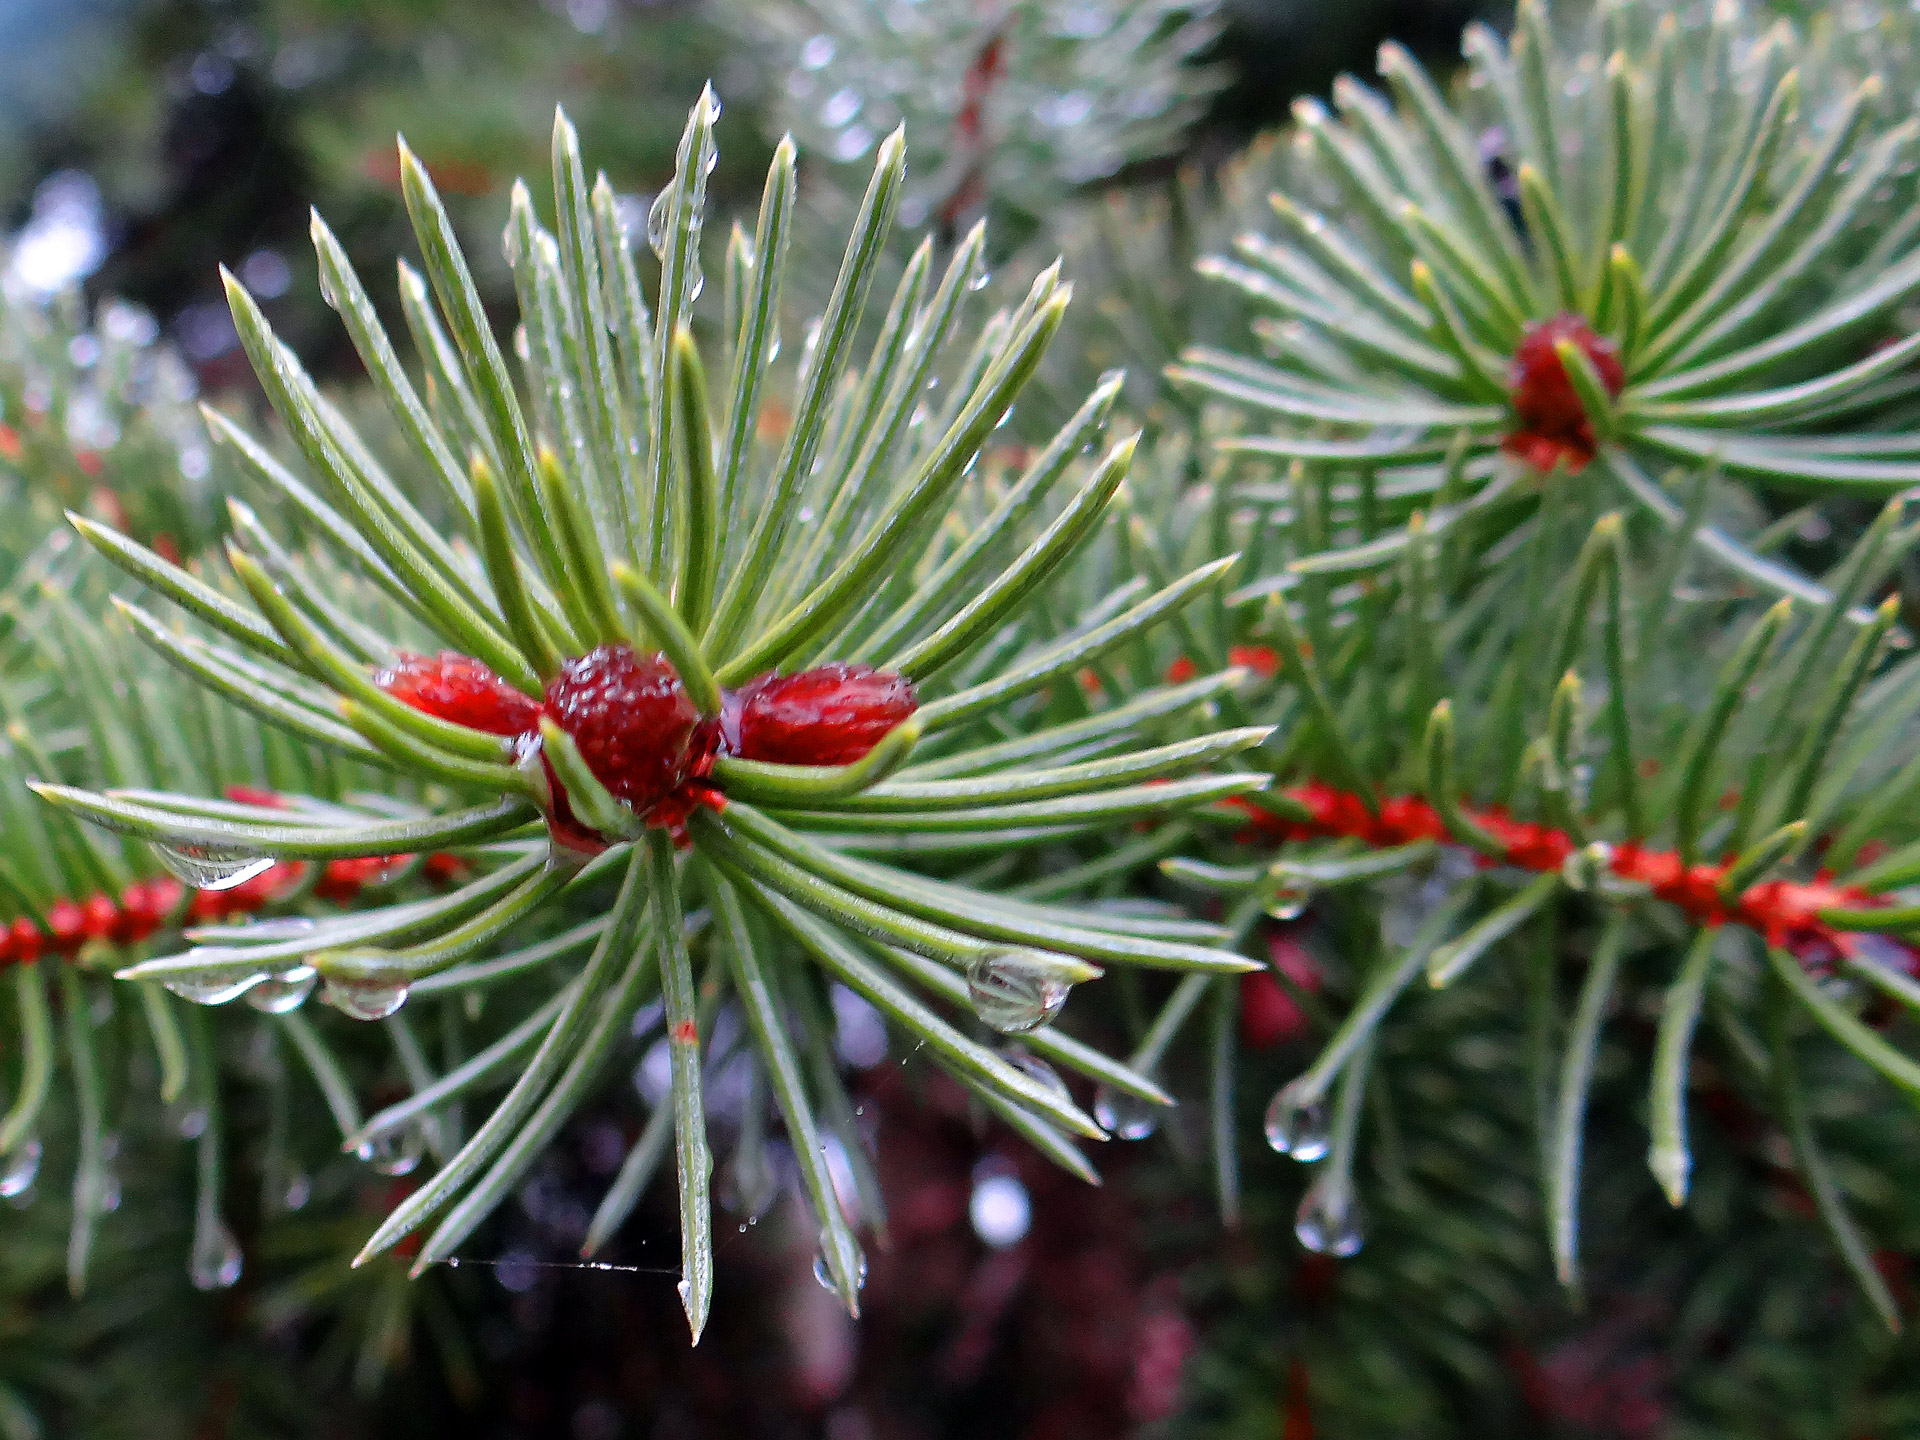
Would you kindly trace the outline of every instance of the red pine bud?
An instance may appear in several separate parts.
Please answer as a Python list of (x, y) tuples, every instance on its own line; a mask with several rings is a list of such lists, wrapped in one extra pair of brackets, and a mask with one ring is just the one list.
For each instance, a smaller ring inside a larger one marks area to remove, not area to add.
[(601, 646), (587, 655), (566, 661), (545, 692), (546, 713), (573, 741), (592, 774), (614, 795), (642, 814), (668, 796), (690, 775), (695, 758), (691, 743), (699, 717), (672, 665), (660, 654), (639, 655), (627, 644)]
[(402, 652), (393, 664), (374, 676), (375, 683), (411, 707), (438, 718), (492, 734), (514, 737), (537, 728), (540, 710), (539, 703), (520, 693), (478, 660), (450, 651), (443, 651), (434, 657)]
[(729, 750), (745, 759), (794, 765), (834, 766), (852, 763), (864, 757), (890, 731), (916, 711), (917, 701), (912, 683), (903, 676), (862, 665), (832, 664), (786, 676), (766, 676), (751, 682), (728, 701), (725, 723)]
[(1571, 340), (1587, 356), (1611, 397), (1620, 395), (1626, 376), (1614, 343), (1598, 335), (1583, 316), (1567, 312), (1526, 328), (1509, 369), (1510, 403), (1518, 424), (1502, 447), (1541, 471), (1550, 470), (1557, 461), (1564, 461), (1569, 473), (1577, 473), (1597, 452), (1594, 430), (1556, 349), (1560, 340)]

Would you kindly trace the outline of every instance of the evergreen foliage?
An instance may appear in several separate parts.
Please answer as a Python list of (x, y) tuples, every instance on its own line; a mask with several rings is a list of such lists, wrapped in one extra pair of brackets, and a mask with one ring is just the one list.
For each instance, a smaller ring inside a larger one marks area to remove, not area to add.
[[(409, 1345), (434, 1356), (454, 1393), (477, 1381), (447, 1272), (569, 1121), (594, 1104), (617, 1055), (658, 1042), (669, 1075), (585, 1227), (583, 1254), (603, 1254), (671, 1156), (681, 1233), (680, 1301), (697, 1340), (714, 1288), (715, 1190), (744, 1218), (771, 1205), (783, 1134), (818, 1239), (820, 1279), (857, 1314), (881, 1176), (836, 1045), (836, 1010), (860, 996), (913, 1054), (1041, 1156), (1086, 1181), (1080, 1140), (1125, 1140), (1128, 1183), (1160, 1196), (1211, 1190), (1204, 1231), (1183, 1217), (1154, 1238), (1204, 1260), (1188, 1302), (1216, 1321), (1189, 1396), (1196, 1434), (1532, 1433), (1604, 1410), (1618, 1433), (1896, 1433), (1911, 1422), (1900, 1257), (1918, 1242), (1920, 660), (1911, 639), (1915, 482), (1909, 304), (1920, 287), (1903, 20), (1806, 36), (1728, 2), (1701, 14), (1620, 0), (1577, 22), (1522, 3), (1512, 38), (1470, 28), (1453, 91), (1389, 45), (1380, 89), (1347, 79), (1220, 174), (1173, 176), (1150, 194), (1067, 196), (1166, 148), (1211, 83), (1192, 6), (1014, 5), (986, 20), (924, 7), (738, 7), (777, 64), (778, 121), (864, 175), (841, 248), (814, 286), (791, 138), (781, 140), (755, 216), (706, 226), (717, 112), (696, 104), (642, 237), (603, 176), (590, 185), (572, 124), (555, 117), (551, 207), (516, 185), (505, 250), (519, 327), (497, 337), (432, 179), (403, 143), (400, 184), (420, 252), (399, 282), (413, 366), (322, 220), (312, 239), (370, 392), (334, 396), (311, 378), (240, 284), (227, 281), (240, 338), (279, 423), (188, 411), (189, 386), (129, 310), (0, 312), (1, 450), (25, 521), (0, 549), (0, 1192), (68, 1191), (0, 1270), (0, 1341), (60, 1274), (76, 1297), (60, 1324), (159, 1283), (129, 1262), (132, 1196), (143, 1235), (186, 1249), (188, 1278), (219, 1290), (258, 1260), (266, 1312), (325, 1322), (328, 1350), (369, 1392)], [(43, 1357), (0, 1344), (0, 1435), (77, 1391)], [(259, 1240), (243, 1254), (229, 1222), (238, 1175), (264, 1192)], [(167, 1363), (152, 1336), (116, 1350), (137, 1373)], [(1070, 308), (1058, 250), (1100, 293)]]

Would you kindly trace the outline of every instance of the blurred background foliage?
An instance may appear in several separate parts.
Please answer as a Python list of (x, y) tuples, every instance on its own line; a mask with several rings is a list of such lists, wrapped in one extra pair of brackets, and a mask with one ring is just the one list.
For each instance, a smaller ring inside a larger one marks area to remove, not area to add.
[[(324, 212), (363, 275), (387, 274), (404, 241), (392, 136), (403, 131), (464, 223), (489, 301), (511, 303), (511, 281), (491, 233), (512, 177), (543, 170), (554, 101), (564, 100), (588, 153), (638, 214), (669, 173), (688, 98), (710, 77), (724, 103), (711, 205), (722, 217), (755, 203), (770, 144), (757, 110), (775, 109), (789, 76), (752, 39), (754, 6), (710, 7), (699, 0), (9, 0), (0, 6), (0, 44), (10, 59), (0, 85), (0, 211), (14, 227), (78, 226), (66, 267), (94, 293), (118, 295), (149, 307), (211, 384), (243, 383), (245, 374), (215, 276), (220, 263), (242, 274), (281, 332), (319, 371), (354, 363), (338, 327), (324, 323), (305, 231), (309, 204)], [(1176, 150), (1100, 183), (1152, 187), (1183, 164), (1220, 165), (1258, 131), (1283, 121), (1294, 95), (1324, 91), (1339, 71), (1370, 69), (1374, 47), (1388, 35), (1444, 58), (1469, 18), (1505, 19), (1511, 5), (1475, 0), (1230, 0), (1197, 65), (1217, 68), (1219, 86)]]

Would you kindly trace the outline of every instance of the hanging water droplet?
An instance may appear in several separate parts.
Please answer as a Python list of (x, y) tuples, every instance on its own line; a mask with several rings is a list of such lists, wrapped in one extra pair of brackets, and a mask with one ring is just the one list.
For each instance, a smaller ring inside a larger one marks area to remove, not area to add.
[(672, 189), (661, 190), (649, 207), (646, 222), (646, 240), (656, 256), (664, 258), (667, 238), (667, 230), (672, 204)]
[(1114, 1138), (1125, 1141), (1139, 1141), (1150, 1137), (1157, 1127), (1159, 1107), (1138, 1096), (1103, 1083), (1097, 1088), (1094, 1100), (1093, 1115), (1097, 1123)]
[(318, 270), (319, 292), (324, 304), (330, 309), (338, 311), (341, 306), (332, 281), (331, 268), (323, 261)]
[(310, 1177), (303, 1171), (295, 1170), (288, 1177), (279, 1197), (279, 1203), (284, 1210), (291, 1213), (303, 1209), (311, 1197), (312, 1189)]
[(228, 1003), (267, 979), (265, 972), (240, 972), (228, 969), (200, 971), (162, 977), (162, 985), (172, 994), (196, 1004), (217, 1005)]
[(403, 980), (383, 980), (375, 978), (349, 978), (341, 976), (326, 976), (322, 990), (322, 998), (324, 1002), (352, 1018), (370, 1021), (383, 1020), (398, 1012), (407, 1000), (410, 986)]
[(30, 1137), (0, 1161), (0, 1199), (21, 1200), (29, 1195), (39, 1172), (43, 1150), (40, 1140)]
[(1060, 961), (1042, 951), (1019, 948), (982, 954), (973, 960), (967, 971), (969, 994), (975, 1013), (985, 1024), (1004, 1034), (1026, 1033), (1050, 1022), (1064, 1006), (1072, 986), (1062, 977)]
[(1266, 906), (1266, 911), (1272, 918), (1285, 922), (1297, 919), (1304, 913), (1312, 898), (1311, 887), (1295, 882), (1283, 882), (1273, 893)]
[(243, 1257), (239, 1245), (224, 1221), (217, 1216), (205, 1216), (197, 1227), (189, 1262), (189, 1276), (193, 1285), (201, 1291), (230, 1288), (239, 1279), (243, 1266)]
[(234, 848), (209, 845), (170, 845), (155, 842), (153, 848), (163, 867), (183, 883), (203, 890), (222, 891), (236, 887), (261, 874), (276, 863), (273, 858)]
[(532, 358), (532, 348), (530, 338), (526, 326), (522, 324), (515, 327), (512, 339), (513, 350), (517, 358), (524, 362), (530, 362)]
[(1561, 867), (1562, 880), (1572, 889), (1583, 891), (1597, 888), (1609, 872), (1613, 856), (1612, 846), (1603, 841), (1594, 841), (1566, 855)]
[(251, 1007), (266, 1014), (277, 1015), (287, 1014), (301, 1007), (314, 989), (317, 981), (317, 971), (310, 965), (301, 965), (269, 977), (247, 993), (246, 1000)]
[(195, 1140), (205, 1132), (208, 1122), (208, 1113), (204, 1105), (193, 1102), (177, 1101), (167, 1109), (168, 1124), (182, 1139)]
[[(834, 1293), (838, 1292), (824, 1249), (816, 1255), (813, 1264), (813, 1275), (822, 1288)], [(868, 1264), (864, 1252), (856, 1252), (854, 1287), (856, 1291), (864, 1288), (868, 1272)]]
[(970, 263), (966, 282), (967, 288), (971, 293), (983, 290), (991, 282), (991, 272), (986, 262), (983, 250), (976, 250)]
[(836, 43), (832, 37), (823, 33), (810, 37), (801, 48), (799, 62), (801, 68), (808, 70), (819, 70), (831, 63), (836, 52)]
[(1323, 1179), (1310, 1186), (1296, 1213), (1295, 1234), (1300, 1244), (1309, 1251), (1342, 1259), (1351, 1257), (1361, 1249), (1364, 1242), (1364, 1227), (1359, 1205), (1347, 1194), (1335, 1199), (1332, 1186)]
[(1328, 1108), (1321, 1099), (1302, 1100), (1298, 1094), (1296, 1081), (1280, 1089), (1269, 1104), (1264, 1119), (1264, 1133), (1270, 1148), (1304, 1163), (1319, 1160), (1329, 1149), (1330, 1131)]
[(426, 1144), (424, 1133), (418, 1125), (408, 1127), (396, 1137), (390, 1134), (381, 1135), (366, 1148), (367, 1153), (361, 1156), (378, 1173), (393, 1177), (405, 1177), (417, 1168), (425, 1154)]
[(687, 293), (689, 303), (696, 301), (700, 298), (704, 290), (704, 274), (702, 269), (696, 261), (690, 268), (690, 272)]
[(726, 1201), (733, 1212), (749, 1218), (757, 1218), (771, 1207), (778, 1193), (778, 1178), (765, 1145), (736, 1147), (729, 1164)]
[(1023, 1050), (1014, 1049), (1003, 1053), (1006, 1060), (1066, 1104), (1072, 1104), (1072, 1096), (1066, 1084), (1052, 1067), (1042, 1060)]

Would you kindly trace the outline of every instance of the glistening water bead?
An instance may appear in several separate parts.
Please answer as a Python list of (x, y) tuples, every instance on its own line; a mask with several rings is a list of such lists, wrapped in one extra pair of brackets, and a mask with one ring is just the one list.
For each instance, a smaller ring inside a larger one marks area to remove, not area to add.
[(1263, 1130), (1266, 1140), (1273, 1150), (1304, 1163), (1316, 1161), (1326, 1155), (1330, 1142), (1330, 1120), (1328, 1106), (1321, 1100), (1302, 1101), (1297, 1090), (1297, 1081), (1276, 1092), (1265, 1113)]
[(397, 1138), (390, 1134), (382, 1134), (367, 1147), (368, 1153), (363, 1157), (377, 1173), (396, 1178), (407, 1176), (416, 1169), (424, 1157), (427, 1146), (425, 1132), (416, 1124), (407, 1127)]
[(1312, 899), (1312, 892), (1309, 887), (1295, 883), (1288, 883), (1281, 886), (1274, 891), (1265, 908), (1268, 915), (1277, 920), (1284, 922), (1296, 920), (1304, 913)]
[(1064, 1103), (1072, 1104), (1072, 1095), (1065, 1082), (1053, 1068), (1043, 1060), (1022, 1049), (1015, 1048), (1002, 1052), (1007, 1061), (1046, 1089)]
[(1310, 1185), (1296, 1212), (1295, 1236), (1306, 1250), (1340, 1259), (1349, 1258), (1360, 1250), (1364, 1242), (1364, 1228), (1359, 1207), (1344, 1185), (1337, 1189), (1323, 1178)]
[(284, 1015), (300, 1008), (315, 988), (318, 976), (313, 966), (300, 965), (267, 978), (247, 991), (245, 998), (248, 1005), (257, 1010), (270, 1015)]
[(409, 986), (403, 981), (387, 981), (327, 976), (322, 987), (322, 998), (324, 1002), (352, 1018), (367, 1021), (383, 1020), (400, 1011), (409, 995)]
[(1071, 986), (1060, 977), (1058, 962), (1044, 953), (1028, 949), (1014, 949), (978, 955), (967, 970), (969, 994), (975, 1012), (982, 1022), (1003, 1034), (1022, 1034), (1038, 1028), (1054, 1019), (1067, 1001)]
[(239, 972), (231, 970), (209, 970), (165, 977), (161, 980), (164, 988), (177, 997), (197, 1004), (215, 1006), (227, 1003), (267, 980), (265, 972)]
[(178, 880), (197, 889), (217, 892), (234, 888), (263, 873), (276, 863), (273, 858), (241, 850), (205, 845), (171, 845), (154, 842), (152, 848), (163, 867)]
[(189, 1277), (195, 1288), (204, 1291), (229, 1288), (237, 1282), (242, 1272), (243, 1256), (237, 1241), (222, 1219), (209, 1216), (197, 1228), (189, 1262)]
[(738, 1146), (730, 1160), (728, 1170), (729, 1207), (752, 1220), (766, 1213), (771, 1207), (778, 1195), (778, 1176), (767, 1147), (763, 1144), (756, 1146)]
[[(813, 1264), (813, 1275), (822, 1288), (834, 1293), (838, 1291), (824, 1252), (816, 1254)], [(868, 1271), (868, 1262), (863, 1252), (857, 1255), (857, 1265), (855, 1275), (855, 1290), (863, 1289), (866, 1282)]]
[(1138, 1096), (1103, 1083), (1096, 1090), (1093, 1105), (1093, 1116), (1096, 1122), (1114, 1138), (1125, 1141), (1138, 1141), (1151, 1137), (1158, 1125), (1158, 1107)]
[(0, 1199), (21, 1199), (30, 1193), (39, 1172), (43, 1150), (41, 1142), (36, 1138), (29, 1138), (9, 1154), (0, 1158)]

